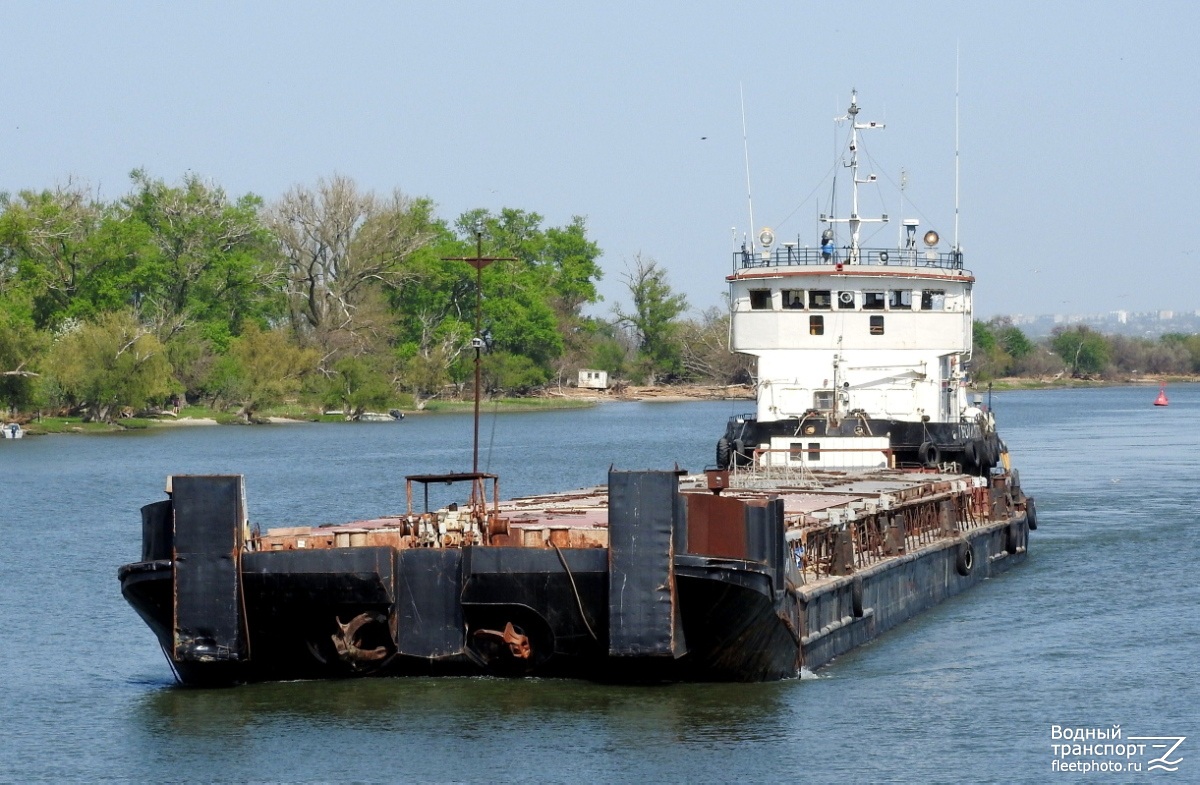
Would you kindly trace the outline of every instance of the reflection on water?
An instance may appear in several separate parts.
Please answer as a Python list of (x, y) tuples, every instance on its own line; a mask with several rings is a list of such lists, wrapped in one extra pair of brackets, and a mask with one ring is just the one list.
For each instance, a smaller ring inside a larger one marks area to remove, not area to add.
[(776, 727), (783, 701), (793, 699), (800, 682), (743, 685), (713, 684), (704, 685), (612, 686), (565, 680), (513, 679), (477, 678), (400, 678), (266, 684), (215, 690), (172, 687), (153, 690), (140, 698), (137, 712), (144, 730), (152, 736), (221, 738), (233, 731), (280, 724), (330, 723), (375, 732), (458, 732), (584, 722), (617, 735), (639, 735), (642, 728), (677, 739), (711, 738), (734, 742), (759, 738), (765, 728)]
[[(732, 748), (778, 739), (779, 729), (788, 725), (788, 704), (800, 699), (800, 681), (771, 684), (611, 686), (559, 680), (441, 679), (373, 679), (256, 685), (224, 690), (157, 689), (137, 700), (137, 741), (146, 759), (160, 766), (183, 767), (205, 780), (207, 772), (248, 769), (247, 774), (268, 779), (289, 777), (299, 757), (326, 771), (334, 760), (347, 778), (377, 780), (382, 769), (402, 760), (406, 776), (436, 779), (550, 779), (571, 773), (563, 754), (607, 760), (653, 749)], [(545, 746), (554, 759), (535, 761), (517, 750)], [(203, 751), (220, 749), (220, 767), (213, 770)], [(354, 752), (387, 749), (386, 758)], [(462, 755), (440, 753), (449, 746), (461, 746)], [(285, 739), (289, 751), (281, 755), (279, 740)], [(673, 767), (670, 754), (660, 765)], [(492, 760), (497, 769), (479, 765)]]

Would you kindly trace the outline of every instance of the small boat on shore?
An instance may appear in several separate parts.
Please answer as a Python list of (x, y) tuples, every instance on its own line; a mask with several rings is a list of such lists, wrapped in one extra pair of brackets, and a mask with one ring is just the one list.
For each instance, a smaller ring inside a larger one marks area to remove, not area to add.
[(8, 439), (20, 439), (24, 437), (24, 431), (21, 425), (15, 422), (11, 422), (3, 425), (3, 438)]

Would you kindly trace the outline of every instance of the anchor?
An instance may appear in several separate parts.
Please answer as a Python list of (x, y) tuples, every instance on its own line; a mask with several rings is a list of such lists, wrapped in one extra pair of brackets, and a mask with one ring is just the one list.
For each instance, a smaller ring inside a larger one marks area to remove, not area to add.
[(341, 632), (333, 634), (331, 638), (338, 655), (342, 660), (353, 665), (362, 665), (377, 662), (387, 657), (387, 647), (379, 646), (372, 649), (365, 649), (360, 646), (362, 642), (358, 637), (359, 630), (365, 625), (372, 623), (381, 623), (380, 619), (376, 614), (361, 613), (346, 624), (341, 623), (340, 617), (334, 617)]
[(531, 657), (532, 651), (528, 636), (518, 632), (513, 624), (508, 622), (503, 632), (485, 629), (476, 630), (474, 634), (478, 637), (486, 637), (495, 638), (507, 645), (512, 656), (517, 659), (527, 660)]

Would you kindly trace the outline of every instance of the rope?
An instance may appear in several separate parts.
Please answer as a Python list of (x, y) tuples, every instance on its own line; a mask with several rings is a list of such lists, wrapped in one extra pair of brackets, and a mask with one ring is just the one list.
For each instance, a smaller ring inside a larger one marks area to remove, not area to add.
[(565, 558), (559, 547), (553, 543), (549, 543), (553, 547), (563, 565), (570, 582), (577, 604), (582, 619), (589, 633), (594, 640), (598, 641), (598, 637), (589, 622), (585, 613), (581, 597), (578, 591), (573, 575)]

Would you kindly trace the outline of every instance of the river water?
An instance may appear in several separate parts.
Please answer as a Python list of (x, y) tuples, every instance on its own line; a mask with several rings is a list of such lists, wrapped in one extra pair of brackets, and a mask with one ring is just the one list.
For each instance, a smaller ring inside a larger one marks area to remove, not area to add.
[[(1052, 761), (1126, 761), (1110, 754), (1062, 758), (1054, 728), (1121, 728), (1122, 736), (1189, 736), (1174, 752), (1181, 780), (1200, 781), (1200, 580), (1200, 482), (1200, 385), (1170, 388), (1170, 407), (1151, 407), (1156, 391), (1144, 387), (997, 393), (993, 404), (1026, 490), (1037, 497), (1040, 524), (1025, 564), (913, 620), (807, 678), (773, 684), (618, 687), (559, 680), (428, 679), (276, 684), (210, 691), (178, 689), (152, 635), (120, 597), (116, 568), (140, 555), (140, 505), (160, 499), (167, 473), (244, 473), (252, 520), (270, 526), (341, 521), (404, 509), (404, 474), (470, 469), (470, 417), (454, 415), (411, 417), (401, 423), (178, 428), (104, 436), (53, 436), (0, 444), (0, 781), (141, 782), (294, 781), (298, 782), (549, 781), (1046, 782), (1081, 778), (1054, 770)], [(502, 494), (513, 495), (598, 484), (612, 463), (619, 468), (705, 468), (728, 415), (750, 408), (747, 403), (608, 403), (589, 410), (487, 416), (481, 428), (481, 467), (500, 473)], [(1167, 774), (1094, 772), (1082, 779), (1122, 782)]]

